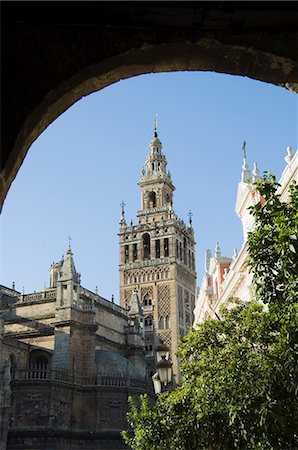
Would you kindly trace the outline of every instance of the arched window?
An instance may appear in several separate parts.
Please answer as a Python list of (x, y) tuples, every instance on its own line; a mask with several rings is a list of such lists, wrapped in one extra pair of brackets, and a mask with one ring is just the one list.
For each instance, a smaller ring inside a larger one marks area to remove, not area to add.
[(147, 233), (146, 232), (143, 236), (143, 260), (150, 259), (150, 235)]
[(144, 301), (144, 306), (148, 306), (152, 305), (152, 301), (150, 296), (148, 295), (150, 294), (146, 294), (144, 297), (143, 303)]
[(39, 378), (37, 379), (47, 378), (48, 374), (47, 372), (50, 368), (50, 364), (51, 356), (50, 354), (44, 351), (36, 350), (38, 351), (32, 351), (30, 355), (30, 377), (33, 378)]
[(165, 319), (165, 327), (166, 329), (170, 328), (170, 320), (169, 316), (166, 316)]
[(153, 318), (151, 317), (147, 317), (146, 319), (145, 317), (144, 323), (145, 327), (145, 331), (152, 331), (153, 329)]
[(159, 329), (164, 329), (165, 321), (164, 323), (164, 318), (165, 317), (161, 316), (159, 318)]
[(153, 191), (152, 190), (149, 194), (149, 207), (151, 208), (155, 208), (156, 206), (156, 193)]

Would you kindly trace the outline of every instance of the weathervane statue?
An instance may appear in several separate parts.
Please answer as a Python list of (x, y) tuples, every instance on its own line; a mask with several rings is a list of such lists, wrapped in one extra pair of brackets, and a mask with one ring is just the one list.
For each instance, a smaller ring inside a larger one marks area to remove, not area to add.
[(157, 133), (157, 122), (158, 114), (156, 114), (154, 120), (154, 132), (156, 136)]
[(243, 141), (243, 146), (242, 147), (244, 154), (244, 159), (246, 159), (246, 141)]

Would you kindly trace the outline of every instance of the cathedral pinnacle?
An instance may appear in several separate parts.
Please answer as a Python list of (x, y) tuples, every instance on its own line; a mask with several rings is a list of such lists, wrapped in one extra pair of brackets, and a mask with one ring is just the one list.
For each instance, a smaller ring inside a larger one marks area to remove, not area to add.
[(256, 182), (260, 180), (260, 172), (257, 166), (257, 164), (258, 163), (254, 162), (253, 170), (252, 175), (253, 175), (252, 180), (254, 182)]
[(243, 157), (242, 174), (241, 181), (244, 183), (250, 183), (251, 181), (251, 175), (247, 161), (246, 156), (246, 143), (247, 142), (243, 141), (243, 147), (242, 145), (243, 153)]
[(192, 217), (193, 213), (190, 211), (188, 212), (189, 222), (189, 226), (191, 229), (192, 225)]
[(221, 252), (220, 247), (218, 242), (216, 243), (215, 252), (215, 257), (217, 258), (221, 257)]

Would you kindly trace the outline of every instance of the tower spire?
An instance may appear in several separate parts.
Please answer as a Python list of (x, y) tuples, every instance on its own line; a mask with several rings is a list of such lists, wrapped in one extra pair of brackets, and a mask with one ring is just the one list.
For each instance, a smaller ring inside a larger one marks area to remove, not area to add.
[(155, 137), (159, 136), (157, 134), (157, 124), (158, 114), (156, 114), (154, 120), (154, 137)]

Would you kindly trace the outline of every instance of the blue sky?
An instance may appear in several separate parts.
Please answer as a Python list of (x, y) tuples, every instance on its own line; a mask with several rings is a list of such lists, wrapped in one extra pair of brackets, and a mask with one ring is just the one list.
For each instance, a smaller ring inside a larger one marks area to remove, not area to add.
[(109, 299), (113, 293), (117, 303), (119, 296), (119, 264), (118, 227), (122, 200), (126, 203), (125, 212), (127, 221), (133, 220), (140, 207), (140, 192), (137, 184), (148, 150), (153, 131), (154, 116), (158, 112), (158, 132), (176, 190), (174, 194), (174, 209), (181, 218), (187, 221), (188, 211), (192, 211), (196, 242), (197, 284), (200, 284), (204, 268), (204, 254), (207, 247), (213, 250), (218, 240), (223, 254), (231, 257), (234, 248), (240, 248), (242, 243), (242, 226), (234, 211), (237, 188), (241, 173), (243, 140), (247, 141), (247, 154), (250, 168), (256, 160), (261, 171), (271, 171), (279, 178), (285, 166), (286, 146), (291, 145), (294, 152), (297, 148), (297, 97), (283, 88), (241, 77), (205, 72), (178, 72), (144, 75), (124, 80), (80, 100), (52, 123), (32, 145), (7, 196), (1, 216), (1, 248), (0, 283), (10, 287), (14, 281), (18, 290), (24, 289), (26, 293), (37, 291), (49, 283), (48, 268), (53, 261), (58, 261), (68, 248), (68, 236), (71, 235), (76, 268), (82, 274), (82, 285), (93, 291), (97, 285), (101, 295)]

